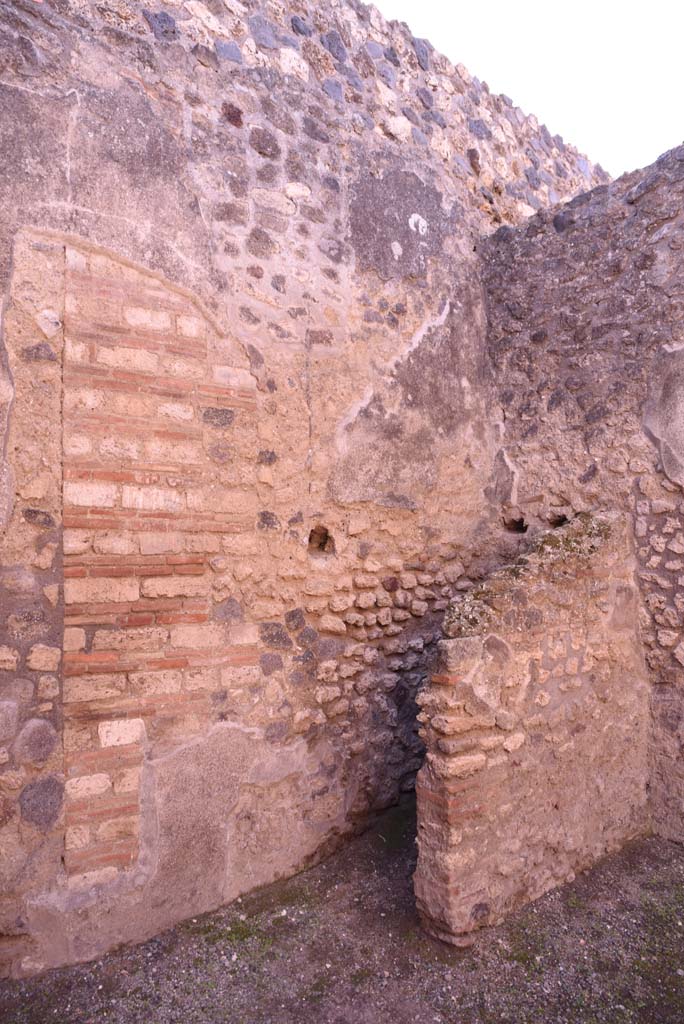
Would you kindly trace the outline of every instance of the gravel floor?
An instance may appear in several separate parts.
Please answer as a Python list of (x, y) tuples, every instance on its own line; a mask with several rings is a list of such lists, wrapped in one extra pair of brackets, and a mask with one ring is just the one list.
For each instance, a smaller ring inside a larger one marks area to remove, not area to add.
[(407, 803), (385, 815), (374, 828), (315, 869), (254, 894), (221, 911), (192, 920), (146, 944), (122, 949), (87, 966), (60, 970), (26, 982), (5, 982), (0, 988), (1, 1024), (103, 1024), (304, 1024), (589, 1024), (684, 1024), (684, 848), (657, 839), (638, 841), (575, 881), (515, 915), (504, 925), (481, 934), (469, 950), (455, 950), (426, 938), (419, 929), (412, 898), (415, 822), (412, 804)]

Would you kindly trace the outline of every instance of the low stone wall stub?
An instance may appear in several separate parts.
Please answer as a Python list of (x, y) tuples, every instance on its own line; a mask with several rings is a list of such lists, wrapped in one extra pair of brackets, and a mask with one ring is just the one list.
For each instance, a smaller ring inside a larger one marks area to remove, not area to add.
[(482, 586), (452, 602), (445, 620), (446, 639), (440, 642), (441, 665), (419, 698), (427, 758), (417, 781), (419, 856), (415, 884), (419, 914), (428, 933), (459, 945), (478, 927), (498, 922), (515, 907), (536, 898), (648, 827), (647, 796), (648, 687), (638, 639), (638, 600), (626, 522), (618, 517), (580, 517), (568, 526), (546, 534), (533, 553), (494, 575)]

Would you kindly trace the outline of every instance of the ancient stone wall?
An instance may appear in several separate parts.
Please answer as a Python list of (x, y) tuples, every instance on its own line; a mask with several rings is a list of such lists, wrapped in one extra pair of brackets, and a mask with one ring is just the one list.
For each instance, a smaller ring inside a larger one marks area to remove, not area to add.
[[(132, 0), (15, 0), (0, 9), (0, 225), (0, 281), (3, 297), (0, 355), (0, 929), (2, 970), (23, 973), (96, 955), (120, 940), (141, 938), (317, 859), (413, 783), (422, 758), (414, 697), (429, 668), (445, 607), (469, 607), (483, 579), (502, 648), (477, 634), (443, 647), (492, 699), (494, 710), (456, 742), (427, 721), (431, 753), (424, 793), (469, 765), (464, 785), (485, 788), (489, 832), (469, 831), (458, 851), (451, 803), (431, 874), (421, 849), (421, 908), (438, 931), (465, 931), (544, 889), (643, 827), (681, 839), (684, 645), (681, 370), (683, 151), (614, 184), (571, 148), (408, 32), (361, 5), (179, 0), (144, 9)], [(544, 530), (601, 510), (618, 510), (604, 545), (554, 562), (529, 555)], [(567, 766), (605, 780), (591, 828), (561, 795)], [(543, 774), (549, 816), (528, 851), (513, 848), (536, 821), (529, 797)], [(558, 649), (516, 619), (529, 597)], [(528, 553), (526, 585), (492, 572)], [(460, 700), (460, 685), (430, 687), (425, 700)], [(650, 695), (634, 641), (637, 632), (646, 652)], [(619, 777), (627, 779), (619, 806), (610, 801)], [(516, 685), (501, 690), (500, 658)], [(631, 572), (636, 552), (639, 628)], [(508, 818), (507, 792), (522, 797)], [(625, 735), (639, 736), (627, 762)], [(496, 883), (485, 899), (484, 867)]]
[(641, 631), (651, 678), (654, 738), (650, 784), (655, 829), (672, 838), (682, 838), (684, 710), (684, 576), (684, 508), (681, 491), (682, 426), (680, 353), (684, 320), (684, 149), (668, 152), (654, 165), (534, 218), (519, 232), (503, 229), (483, 246), (489, 314), (488, 343), (506, 423), (505, 457), (511, 471), (508, 515), (535, 529), (581, 511), (617, 507), (632, 515), (643, 603)]
[(494, 408), (480, 263), (472, 248), (481, 234), (606, 180), (601, 170), (424, 42), (361, 5), (178, 0), (146, 8), (130, 0), (16, 0), (0, 3), (0, 146), (0, 286), (4, 298), (0, 355), (1, 662), (1, 957), (3, 969), (19, 973), (89, 957), (124, 939), (138, 939), (310, 862), (412, 785), (422, 757), (414, 703), (449, 597), (482, 571), (517, 553), (522, 543), (503, 528), (500, 496), (509, 472), (499, 453), (501, 422)]
[(60, 874), (65, 835), (62, 813), (64, 787), (62, 735), (62, 635), (63, 631), (61, 374), (64, 254), (63, 247), (42, 240), (39, 259), (22, 237), (15, 239), (12, 282), (3, 307), (3, 353), (0, 382), (4, 415), (0, 417), (0, 449), (5, 493), (0, 502), (0, 670), (0, 901), (4, 935), (0, 952), (24, 951), (22, 910), (30, 893), (50, 889)]
[(649, 827), (647, 780), (649, 726), (647, 673), (639, 637), (639, 599), (629, 523), (617, 516), (594, 518), (582, 514), (570, 524), (548, 532), (529, 554), (489, 577), (482, 585), (453, 601), (445, 617), (438, 669), (418, 698), (428, 753), (417, 779), (419, 810), (419, 855), (415, 884), (419, 912), (427, 931), (450, 942), (464, 942), (472, 930), (499, 921), (519, 904), (532, 900)]
[[(642, 829), (682, 841), (684, 714), (684, 534), (681, 351), (684, 316), (684, 148), (664, 155), (655, 165), (536, 216), (520, 229), (503, 228), (481, 244), (488, 320), (487, 341), (503, 422), (499, 495), (506, 524), (529, 542), (531, 552), (449, 607), (445, 639), (440, 646), (447, 666), (421, 697), (429, 753), (418, 790), (420, 861), (415, 886), (427, 927), (452, 942), (554, 884)], [(578, 561), (575, 545), (577, 524), (598, 510), (610, 510), (626, 527), (609, 526), (607, 543)]]

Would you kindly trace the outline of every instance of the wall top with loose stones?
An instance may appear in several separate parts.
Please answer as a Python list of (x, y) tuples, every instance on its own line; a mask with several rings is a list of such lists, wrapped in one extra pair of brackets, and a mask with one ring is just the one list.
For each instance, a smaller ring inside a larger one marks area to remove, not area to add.
[[(280, 108), (277, 127), (291, 136), (300, 133), (320, 146), (349, 133), (363, 145), (381, 142), (396, 146), (400, 157), (417, 168), (431, 162), (446, 169), (471, 195), (471, 206), (479, 211), (482, 231), (501, 222), (516, 223), (539, 209), (608, 181), (608, 175), (504, 96), (497, 96), (460, 64), (454, 66), (427, 41), (413, 37), (407, 25), (385, 20), (376, 8), (350, 0), (329, 0), (324, 4), (247, 0), (148, 0), (46, 0), (39, 11), (36, 0), (18, 0), (4, 16), (10, 68), (25, 77), (50, 72), (69, 49), (78, 59), (72, 69), (88, 78), (90, 61), (83, 58), (92, 44), (115, 52), (120, 72), (128, 81), (146, 82), (148, 95), (158, 94), (170, 107), (180, 100), (191, 114), (206, 113), (207, 75), (215, 75), (220, 88), (231, 83), (253, 92), (268, 93), (276, 105), (285, 93), (307, 92), (308, 104), (300, 126)], [(42, 19), (52, 28), (70, 28), (83, 38), (84, 46), (61, 37), (59, 46), (35, 33), (35, 19)], [(29, 31), (32, 43), (21, 48), (10, 35)], [(179, 95), (178, 79), (185, 79), (187, 89)], [(231, 122), (231, 102), (222, 115)], [(101, 68), (101, 78), (106, 81), (109, 71)]]

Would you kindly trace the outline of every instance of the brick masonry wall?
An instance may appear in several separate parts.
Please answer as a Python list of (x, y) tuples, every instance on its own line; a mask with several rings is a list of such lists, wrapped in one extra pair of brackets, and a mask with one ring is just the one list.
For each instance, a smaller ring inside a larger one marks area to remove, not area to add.
[[(0, 279), (4, 296), (0, 418), (3, 612), (8, 609), (0, 670), (6, 707), (0, 848), (10, 854), (2, 911), (3, 969), (20, 973), (96, 955), (122, 939), (138, 939), (309, 863), (412, 785), (422, 757), (414, 698), (431, 660), (448, 599), (525, 546), (501, 519), (501, 413), (493, 392), (481, 266), (472, 249), (481, 234), (606, 180), (604, 172), (424, 42), (361, 5), (162, 3), (15, 0), (0, 3), (0, 144), (10, 157), (0, 168)], [(16, 735), (29, 726), (50, 754), (27, 760)]]
[[(254, 572), (240, 557), (247, 551), (279, 573), (257, 515), (257, 388), (245, 355), (186, 292), (101, 251), (27, 232), (18, 239), (12, 293), (34, 300), (25, 317), (34, 332), (47, 313), (37, 282), (46, 282), (64, 306), (49, 313), (50, 342), (27, 347), (28, 327), (17, 328), (11, 306), (4, 322), (14, 384), (13, 424), (30, 436), (29, 422), (40, 412), (35, 457), (21, 436), (9, 461), (18, 497), (44, 498), (30, 514), (15, 500), (5, 550), (45, 571), (59, 551), (57, 582), (37, 592), (23, 568), (5, 569), (5, 597), (12, 600), (4, 673), (7, 740), (2, 777), (7, 878), (5, 958), (27, 972), (46, 963), (35, 959), (36, 939), (51, 962), (84, 957), (125, 937), (149, 935), (188, 913), (210, 908), (319, 854), (335, 830), (347, 830), (344, 786), (326, 799), (325, 779), (334, 775), (333, 749), (310, 729), (329, 720), (319, 709), (332, 687), (318, 687), (310, 712), (303, 700), (284, 701), (284, 661), (309, 663), (317, 636), (299, 607), (285, 617), (287, 626), (263, 620), (273, 608), (251, 608), (238, 585)], [(52, 516), (47, 482), (35, 483), (50, 457), (45, 438), (52, 439), (62, 498)], [(22, 359), (27, 382), (51, 399), (41, 410), (22, 387)], [(36, 351), (52, 376), (49, 389), (36, 373)], [(337, 677), (334, 660), (320, 669), (328, 683)], [(25, 646), (17, 645), (18, 624), (29, 630)], [(330, 719), (344, 714), (348, 704), (328, 709)], [(50, 873), (33, 869), (39, 854)], [(25, 656), (28, 679), (16, 678)], [(26, 465), (27, 485), (17, 470)], [(54, 621), (44, 611), (56, 606)]]
[(85, 875), (90, 886), (138, 859), (140, 764), (147, 743), (167, 747), (180, 736), (190, 737), (209, 722), (225, 697), (226, 678), (233, 687), (258, 664), (257, 633), (245, 623), (225, 590), (223, 539), (252, 530), (255, 512), (256, 432), (255, 382), (237, 353), (218, 345), (214, 330), (191, 299), (109, 258), (69, 247), (66, 251), (64, 397), (64, 567), (65, 589), (64, 682), (67, 819), (65, 864), (69, 876)]
[(649, 827), (647, 780), (649, 724), (647, 672), (639, 639), (639, 598), (628, 522), (617, 517), (583, 517), (546, 534), (530, 553), (451, 604), (445, 619), (439, 666), (419, 698), (428, 758), (418, 774), (419, 854), (415, 883), (419, 913), (428, 932), (451, 943), (464, 944), (476, 928), (501, 921), (507, 913), (564, 881)]

